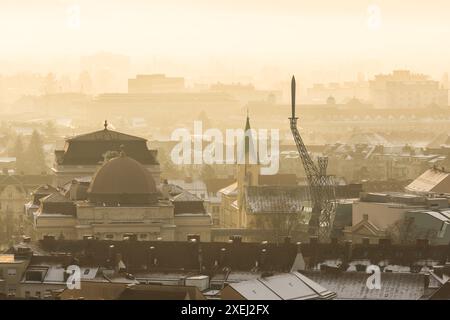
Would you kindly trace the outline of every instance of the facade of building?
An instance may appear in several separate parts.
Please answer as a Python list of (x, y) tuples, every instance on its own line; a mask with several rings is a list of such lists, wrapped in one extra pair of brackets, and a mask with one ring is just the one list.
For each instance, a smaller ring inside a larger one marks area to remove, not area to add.
[(40, 185), (52, 182), (52, 176), (48, 175), (6, 175), (0, 175), (0, 249), (9, 242), (9, 244), (17, 240), (21, 240), (21, 236), (29, 231), (30, 226), (24, 216), (24, 204), (30, 200), (32, 191)]
[(256, 89), (252, 84), (246, 85), (238, 83), (230, 84), (217, 83), (212, 85), (209, 90), (212, 92), (220, 92), (228, 94), (232, 96), (236, 99), (243, 105), (245, 105), (250, 102), (260, 101), (272, 103), (277, 103), (280, 99), (282, 94), (278, 91), (260, 90)]
[[(374, 243), (381, 239), (389, 238), (394, 241), (399, 242), (405, 241), (410, 242), (416, 239), (427, 239), (434, 243), (443, 243), (446, 237), (445, 232), (447, 222), (446, 213), (450, 204), (447, 198), (427, 197), (414, 194), (391, 192), (383, 193), (362, 193), (360, 199), (353, 202), (352, 209), (352, 225), (344, 228), (343, 232), (346, 239), (359, 243), (366, 241)], [(436, 221), (431, 217), (428, 217), (431, 211), (435, 211)], [(408, 218), (416, 216), (414, 223)], [(422, 215), (420, 220), (416, 215)], [(422, 221), (428, 221), (424, 225)], [(438, 233), (442, 236), (437, 237)]]
[(0, 254), (0, 295), (8, 296), (12, 296), (14, 297), (20, 294), (20, 282), (25, 271), (29, 263), (29, 260), (24, 258), (19, 255), (11, 254)]
[(167, 77), (162, 74), (154, 74), (150, 75), (137, 75), (135, 79), (128, 79), (128, 93), (133, 94), (143, 94), (160, 93), (181, 92), (185, 90), (184, 78), (178, 77)]
[(448, 245), (450, 242), (450, 210), (414, 210), (406, 212), (406, 218), (412, 227), (416, 238), (430, 239), (433, 243), (441, 245)]
[(203, 205), (203, 200), (180, 188), (178, 193), (174, 192), (168, 193), (155, 182), (154, 175), (145, 166), (127, 155), (122, 151), (120, 156), (107, 161), (99, 168), (90, 182), (75, 179), (70, 186), (66, 186), (65, 192), (55, 192), (45, 197), (40, 199), (40, 208), (33, 214), (34, 225), (38, 238), (46, 236), (60, 237), (66, 239), (82, 239), (88, 237), (112, 240), (121, 240), (130, 235), (134, 235), (140, 240), (155, 239), (160, 238), (164, 240), (182, 240), (191, 234), (195, 234), (205, 241), (210, 240), (211, 217), (206, 211)]
[(332, 83), (316, 83), (311, 87), (307, 89), (307, 95), (304, 100), (308, 100), (312, 103), (322, 103), (327, 100), (328, 97), (332, 96), (340, 103), (347, 101), (353, 98), (362, 99), (360, 100), (367, 101), (370, 99), (369, 88), (369, 83), (366, 81), (360, 81), (356, 82)]
[(443, 88), (438, 81), (430, 80), (427, 76), (420, 74), (413, 74), (409, 71), (405, 70), (395, 70), (392, 74), (386, 75), (377, 75), (374, 80), (370, 80), (370, 94), (373, 105), (378, 108), (414, 108), (427, 107), (431, 105), (436, 105), (442, 107), (448, 107), (448, 90)]

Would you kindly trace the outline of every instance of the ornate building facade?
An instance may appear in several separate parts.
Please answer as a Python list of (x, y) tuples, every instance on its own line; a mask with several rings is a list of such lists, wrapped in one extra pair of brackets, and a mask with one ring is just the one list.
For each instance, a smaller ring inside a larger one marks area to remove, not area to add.
[(85, 134), (67, 140), (65, 149), (54, 152), (56, 157), (54, 170), (59, 189), (43, 197), (41, 192), (36, 192), (34, 202), (40, 205), (29, 213), (38, 239), (47, 236), (66, 239), (83, 239), (89, 237), (111, 240), (119, 240), (132, 236), (140, 240), (154, 240), (158, 239), (166, 241), (183, 240), (192, 235), (199, 236), (202, 241), (209, 241), (212, 222), (211, 216), (205, 209), (202, 199), (179, 187), (160, 182), (160, 172), (156, 150), (148, 150), (144, 139), (109, 130), (105, 122), (105, 130)]

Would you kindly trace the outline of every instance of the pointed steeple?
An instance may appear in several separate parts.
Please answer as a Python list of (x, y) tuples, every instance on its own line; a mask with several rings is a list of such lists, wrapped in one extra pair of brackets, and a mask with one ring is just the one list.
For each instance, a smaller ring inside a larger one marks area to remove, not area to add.
[(248, 155), (250, 151), (251, 150), (249, 149), (254, 147), (253, 138), (251, 135), (251, 132), (248, 130), (251, 130), (249, 114), (248, 109), (247, 110), (247, 114), (245, 127), (244, 131), (245, 137), (245, 148), (246, 162), (248, 162), (247, 154)]
[(248, 109), (247, 110), (247, 114), (245, 127), (244, 131), (245, 137), (245, 143), (244, 147), (245, 161), (246, 164), (254, 164), (258, 163), (258, 156), (253, 134), (252, 134)]
[(249, 130), (250, 129), (251, 129), (250, 125), (249, 112), (247, 108), (247, 115), (246, 120), (245, 131)]
[(244, 139), (244, 161), (237, 164), (237, 187), (238, 189), (237, 202), (239, 210), (239, 218), (238, 227), (246, 227), (245, 207), (246, 207), (245, 201), (246, 188), (249, 187), (258, 185), (260, 167), (258, 157), (255, 138), (252, 134), (252, 131), (250, 123), (250, 119), (248, 109), (247, 114), (244, 133), (245, 134)]

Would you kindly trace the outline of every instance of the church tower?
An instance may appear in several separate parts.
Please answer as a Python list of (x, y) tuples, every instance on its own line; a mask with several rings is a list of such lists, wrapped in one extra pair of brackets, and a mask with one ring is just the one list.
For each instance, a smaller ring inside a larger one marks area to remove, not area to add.
[(237, 166), (237, 174), (236, 172), (238, 194), (237, 197), (237, 202), (239, 210), (239, 227), (246, 227), (246, 219), (245, 215), (246, 213), (244, 201), (246, 187), (258, 185), (258, 181), (260, 169), (256, 142), (255, 141), (256, 132), (252, 133), (248, 111), (246, 121), (244, 132), (244, 153), (245, 161), (238, 161)]

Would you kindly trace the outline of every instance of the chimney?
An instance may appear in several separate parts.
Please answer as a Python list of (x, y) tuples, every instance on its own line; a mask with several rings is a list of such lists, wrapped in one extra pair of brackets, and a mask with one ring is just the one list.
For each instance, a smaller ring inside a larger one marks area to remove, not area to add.
[(169, 187), (167, 179), (164, 179), (163, 183), (161, 187), (161, 192), (163, 196), (164, 199), (169, 199), (170, 197), (170, 192), (169, 194), (170, 189), (170, 185)]
[(201, 245), (198, 245), (198, 258), (199, 272), (202, 273), (203, 269), (203, 258), (202, 249)]
[(444, 266), (440, 265), (435, 265), (437, 266), (433, 266), (433, 270), (434, 274), (438, 276), (440, 278), (442, 278), (444, 273)]
[(196, 234), (188, 234), (187, 237), (187, 241), (192, 242), (200, 242), (200, 235)]
[(431, 276), (428, 272), (426, 275), (425, 273), (424, 282), (424, 290), (427, 290), (429, 288), (430, 284), (430, 278)]
[(238, 244), (242, 243), (242, 236), (240, 235), (233, 235), (228, 238), (233, 241), (234, 244)]
[(263, 267), (266, 261), (267, 255), (267, 250), (266, 248), (262, 248), (260, 252), (260, 256), (258, 265), (260, 268)]
[(132, 233), (126, 233), (125, 235), (124, 233), (123, 240), (133, 241), (137, 241), (137, 235)]
[(352, 253), (353, 249), (352, 240), (346, 240), (345, 243), (345, 258), (347, 262), (348, 262), (352, 260)]
[(119, 265), (121, 261), (123, 264), (123, 258), (121, 253), (116, 253), (115, 256), (115, 262), (114, 260), (115, 265), (114, 265), (116, 272), (120, 272), (125, 270), (118, 269), (121, 267)]
[(108, 248), (108, 266), (110, 267), (114, 267), (118, 262), (119, 261), (115, 261), (115, 247), (114, 245), (110, 245)]
[(43, 237), (43, 241), (53, 241), (55, 240), (55, 236), (51, 235), (44, 235)]
[(221, 247), (219, 261), (219, 265), (223, 267), (224, 265), (225, 267), (226, 259), (227, 252), (226, 248), (223, 247), (222, 249)]
[(151, 246), (148, 251), (147, 256), (147, 262), (146, 267), (148, 272), (154, 264), (155, 251), (155, 247), (153, 246)]

